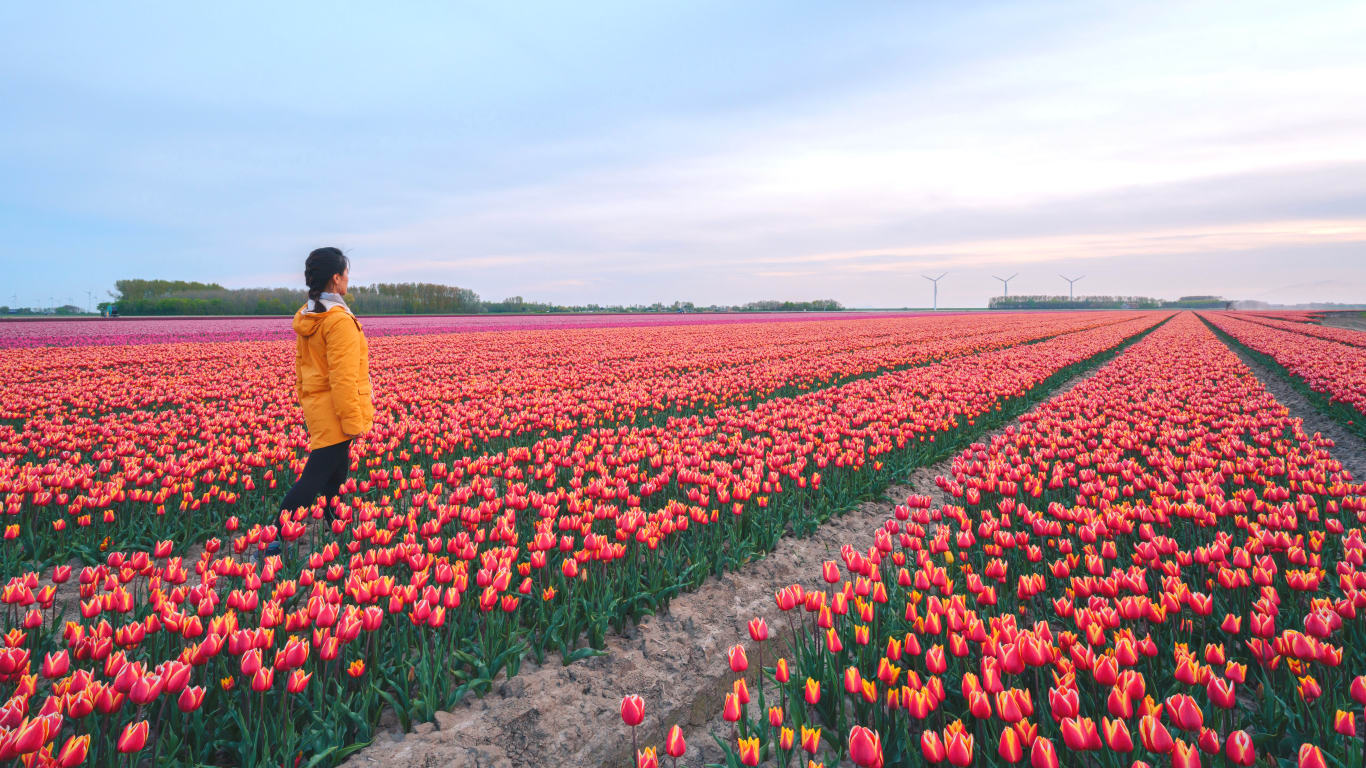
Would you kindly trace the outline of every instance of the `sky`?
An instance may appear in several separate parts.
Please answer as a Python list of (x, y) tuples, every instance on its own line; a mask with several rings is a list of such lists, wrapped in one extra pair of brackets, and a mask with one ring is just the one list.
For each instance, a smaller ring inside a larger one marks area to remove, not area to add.
[(336, 244), (352, 256), (352, 283), (424, 281), (460, 285), (491, 301), (511, 296), (570, 304), (832, 299), (854, 307), (928, 307), (938, 273), (940, 307), (983, 307), (1011, 274), (1010, 294), (1067, 293), (1061, 274), (1080, 276), (1077, 294), (1175, 296), (1201, 294), (1276, 302), (1366, 300), (1366, 2), (808, 2), (781, 0), (585, 3), (6, 3), (0, 12), (0, 303), (33, 306), (101, 300), (121, 277), (202, 280), (233, 287), (302, 286), (302, 260), (313, 247)]

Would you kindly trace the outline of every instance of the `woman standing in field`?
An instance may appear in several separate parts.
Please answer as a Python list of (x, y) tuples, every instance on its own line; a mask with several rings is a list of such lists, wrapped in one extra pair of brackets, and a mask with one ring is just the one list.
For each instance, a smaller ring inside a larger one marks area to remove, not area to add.
[(344, 301), (349, 279), (349, 261), (337, 247), (323, 247), (310, 252), (304, 268), (309, 300), (293, 317), (293, 327), (297, 334), (296, 369), (296, 392), (302, 407), (309, 436), (309, 453), (302, 475), (285, 496), (280, 508), (289, 512), (312, 505), (319, 496), (334, 497), (349, 474), (351, 440), (371, 429), (374, 412), (368, 364), (368, 345), (359, 322)]

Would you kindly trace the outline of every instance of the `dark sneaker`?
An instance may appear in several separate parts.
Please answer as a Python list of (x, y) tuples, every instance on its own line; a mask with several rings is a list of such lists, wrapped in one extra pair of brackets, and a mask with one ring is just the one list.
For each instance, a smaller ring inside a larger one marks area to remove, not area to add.
[(264, 564), (265, 560), (272, 556), (279, 555), (281, 551), (281, 546), (278, 539), (269, 543), (265, 549), (256, 549), (255, 560), (258, 565)]

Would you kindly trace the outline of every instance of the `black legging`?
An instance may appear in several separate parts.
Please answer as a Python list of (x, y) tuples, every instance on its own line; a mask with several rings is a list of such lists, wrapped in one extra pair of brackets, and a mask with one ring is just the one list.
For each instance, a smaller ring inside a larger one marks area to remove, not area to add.
[[(301, 506), (310, 507), (320, 495), (329, 498), (338, 494), (341, 486), (347, 479), (350, 461), (349, 450), (351, 439), (343, 442), (319, 448), (310, 452), (301, 476), (289, 490), (281, 504), (281, 510), (293, 511)], [(329, 508), (326, 515), (331, 518), (332, 514)]]

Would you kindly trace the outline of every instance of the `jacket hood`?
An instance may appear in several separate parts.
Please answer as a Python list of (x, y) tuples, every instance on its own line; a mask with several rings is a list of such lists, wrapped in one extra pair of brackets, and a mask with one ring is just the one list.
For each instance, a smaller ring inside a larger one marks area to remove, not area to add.
[(301, 308), (294, 316), (292, 325), (297, 334), (305, 337), (313, 335), (321, 328), (328, 317), (335, 314), (350, 314), (343, 305), (336, 305), (327, 308), (326, 312), (319, 313), (310, 311), (311, 303)]

